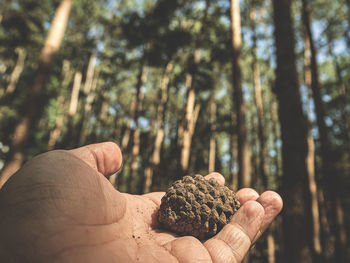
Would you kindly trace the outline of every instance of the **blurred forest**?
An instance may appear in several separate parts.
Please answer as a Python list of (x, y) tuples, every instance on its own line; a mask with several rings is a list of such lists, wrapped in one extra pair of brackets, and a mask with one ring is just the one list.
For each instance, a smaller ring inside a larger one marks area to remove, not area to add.
[(244, 262), (350, 262), (350, 159), (350, 1), (304, 0), (250, 0), (246, 1), (232, 0), (119, 0), (74, 0), (2, 0), (0, 4), (0, 164), (1, 174), (0, 185), (26, 161), (39, 153), (54, 149), (69, 149), (87, 144), (111, 140), (120, 144), (124, 158), (123, 169), (110, 180), (120, 191), (138, 194), (154, 191), (164, 191), (170, 183), (186, 174), (220, 172), (225, 176), (227, 184), (233, 188), (252, 187), (261, 192), (267, 189), (278, 191), (284, 199), (283, 213), (251, 252)]

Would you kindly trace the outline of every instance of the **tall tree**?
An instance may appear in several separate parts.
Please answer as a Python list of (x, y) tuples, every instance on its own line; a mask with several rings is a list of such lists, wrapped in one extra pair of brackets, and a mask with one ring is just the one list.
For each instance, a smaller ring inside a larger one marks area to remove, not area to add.
[(254, 88), (255, 102), (257, 110), (258, 116), (258, 137), (260, 146), (259, 155), (259, 173), (262, 178), (263, 183), (263, 187), (266, 189), (268, 186), (267, 177), (267, 162), (266, 157), (267, 153), (266, 144), (266, 137), (264, 127), (264, 111), (261, 90), (260, 72), (257, 55), (257, 45), (256, 22), (256, 11), (254, 7), (251, 7), (252, 9), (250, 13), (251, 24), (252, 30), (252, 41), (253, 45), (252, 50), (253, 61), (252, 59), (253, 78)]
[(90, 56), (88, 65), (86, 73), (86, 76), (84, 84), (83, 93), (85, 95), (83, 100), (84, 104), (82, 109), (81, 114), (80, 124), (78, 125), (79, 129), (77, 133), (77, 137), (76, 139), (79, 143), (80, 145), (84, 144), (88, 133), (86, 127), (88, 123), (88, 114), (90, 113), (91, 109), (91, 105), (93, 101), (94, 95), (94, 90), (97, 86), (92, 84), (96, 83), (94, 84), (98, 83), (94, 80), (98, 78), (98, 72), (96, 72), (96, 56), (94, 52)]
[(238, 164), (239, 168), (238, 175), (238, 187), (249, 187), (251, 183), (251, 171), (250, 148), (249, 143), (247, 138), (246, 119), (245, 120), (246, 112), (246, 107), (243, 98), (242, 80), (241, 63), (242, 42), (241, 27), (241, 22), (239, 0), (231, 0), (231, 5), (230, 9), (231, 19), (232, 41), (233, 53), (232, 63), (233, 75), (232, 73), (233, 81), (233, 98), (235, 110), (236, 117), (238, 149)]
[(152, 152), (149, 160), (149, 164), (145, 171), (145, 180), (143, 189), (143, 193), (147, 193), (151, 191), (152, 181), (154, 171), (160, 163), (160, 159), (161, 149), (163, 142), (165, 134), (165, 124), (166, 108), (168, 100), (169, 87), (170, 77), (171, 72), (173, 69), (173, 64), (170, 60), (167, 64), (165, 68), (164, 73), (161, 84), (160, 95), (160, 100), (157, 111), (157, 117), (156, 124), (157, 130)]
[[(252, 53), (253, 58), (252, 62), (253, 78), (255, 100), (258, 116), (258, 129), (259, 153), (259, 161), (258, 165), (259, 175), (261, 176), (262, 180), (263, 189), (269, 189), (270, 185), (268, 179), (267, 152), (265, 129), (264, 112), (262, 93), (261, 88), (260, 71), (257, 53), (257, 42), (256, 21), (257, 13), (254, 1), (251, 5), (250, 18), (252, 33), (252, 44), (253, 42)], [(275, 240), (271, 230), (269, 230), (267, 234), (267, 243), (268, 263), (275, 263)]]
[(303, 113), (296, 66), (295, 46), (294, 33), (291, 16), (291, 0), (273, 0), (273, 15), (275, 28), (274, 35), (275, 40), (277, 65), (276, 70), (275, 90), (279, 104), (279, 117), (281, 125), (283, 170), (282, 183), (282, 192), (286, 209), (283, 214), (283, 219), (284, 257), (283, 262), (293, 263), (300, 262), (311, 262), (312, 258), (309, 243), (310, 237), (309, 232), (310, 208), (307, 181), (308, 176), (306, 164), (307, 150), (307, 123), (306, 118)]
[(200, 106), (199, 104), (195, 105), (195, 99), (196, 95), (194, 84), (195, 80), (195, 76), (200, 60), (200, 50), (201, 49), (197, 48), (194, 54), (194, 68), (192, 73), (186, 73), (186, 82), (187, 96), (185, 110), (185, 115), (183, 120), (183, 124), (179, 128), (179, 134), (181, 150), (180, 164), (183, 172), (186, 172), (188, 169), (189, 163), (192, 138), (197, 120), (199, 112)]
[(76, 114), (78, 106), (79, 97), (79, 93), (81, 85), (82, 79), (82, 74), (80, 71), (76, 71), (75, 75), (74, 76), (74, 80), (72, 89), (71, 94), (69, 108), (68, 114), (72, 117)]
[[(315, 262), (322, 262), (322, 250), (320, 236), (320, 221), (319, 210), (318, 195), (317, 184), (315, 176), (315, 145), (311, 130), (311, 126), (309, 123), (308, 132), (308, 140), (307, 138), (308, 145), (307, 166), (308, 172), (309, 192), (310, 190), (311, 204), (313, 238), (312, 241), (313, 241), (312, 245), (314, 257)], [(306, 86), (307, 86), (310, 99), (311, 99), (312, 79), (311, 65), (311, 61), (310, 40), (304, 32), (304, 64), (305, 68), (304, 81)], [(308, 112), (310, 116), (312, 111), (312, 110), (308, 106)]]
[(310, 11), (309, 5), (307, 0), (302, 0), (302, 15), (305, 32), (305, 37), (309, 45), (310, 53), (311, 86), (313, 99), (315, 107), (317, 125), (320, 137), (320, 146), (322, 161), (322, 171), (325, 190), (326, 188), (331, 204), (331, 212), (333, 221), (335, 237), (335, 258), (336, 262), (342, 262), (345, 258), (347, 240), (346, 239), (346, 233), (343, 215), (344, 215), (343, 206), (338, 189), (339, 179), (336, 172), (335, 174), (334, 160), (332, 160), (333, 152), (328, 130), (325, 121), (325, 117), (326, 117), (323, 103), (317, 63), (317, 54), (313, 39), (313, 35), (311, 30)]
[(210, 133), (209, 154), (209, 159), (208, 172), (210, 173), (215, 171), (216, 151), (216, 140), (215, 136), (216, 126), (217, 105), (215, 95), (215, 87), (213, 86), (210, 92), (210, 117), (209, 121), (210, 127)]
[(139, 72), (137, 79), (136, 90), (135, 94), (134, 101), (135, 108), (133, 109), (132, 116), (133, 122), (135, 126), (132, 136), (133, 136), (132, 144), (131, 149), (131, 156), (130, 173), (128, 179), (128, 191), (133, 193), (133, 182), (136, 177), (138, 169), (138, 157), (140, 150), (140, 129), (138, 124), (139, 118), (142, 108), (142, 104), (144, 95), (142, 90), (142, 86), (146, 83), (148, 71), (148, 66), (145, 65), (144, 59), (141, 60)]
[(198, 74), (198, 69), (200, 62), (201, 45), (203, 44), (203, 36), (207, 20), (209, 5), (210, 0), (206, 0), (204, 13), (201, 20), (201, 28), (196, 40), (195, 41), (195, 50), (189, 61), (189, 71), (186, 75), (186, 79), (185, 83), (187, 92), (185, 110), (184, 118), (181, 125), (179, 127), (179, 142), (181, 149), (180, 163), (183, 173), (187, 173), (189, 164), (192, 139), (200, 108), (200, 105), (195, 103), (196, 93), (195, 84), (196, 78)]
[[(66, 115), (68, 103), (67, 102), (66, 96), (62, 93), (58, 96), (57, 102), (58, 101), (59, 108), (57, 110), (55, 125), (51, 131), (50, 130), (50, 135), (48, 143), (48, 150), (52, 150), (54, 149), (57, 142), (62, 134), (62, 132), (66, 119)], [(63, 90), (66, 90), (72, 79), (73, 73), (71, 69), (71, 64), (68, 60), (64, 60), (63, 62), (62, 69), (62, 80), (61, 85)]]
[(19, 169), (24, 160), (24, 156), (29, 138), (29, 134), (32, 127), (34, 127), (35, 122), (40, 118), (43, 105), (43, 97), (49, 72), (54, 58), (60, 47), (67, 24), (73, 0), (61, 0), (54, 17), (43, 48), (41, 52), (39, 65), (35, 74), (34, 82), (32, 87), (29, 91), (29, 93), (24, 102), (26, 111), (22, 115), (19, 122), (16, 127), (11, 141), (9, 154), (5, 165), (2, 171), (0, 179), (0, 188), (7, 181), (9, 177)]

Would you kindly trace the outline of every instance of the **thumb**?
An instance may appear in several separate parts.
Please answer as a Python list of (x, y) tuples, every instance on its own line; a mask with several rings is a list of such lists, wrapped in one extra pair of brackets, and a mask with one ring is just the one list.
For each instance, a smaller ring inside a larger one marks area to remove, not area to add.
[(108, 177), (119, 170), (122, 165), (122, 154), (120, 149), (116, 143), (112, 142), (102, 142), (104, 143), (92, 144), (88, 145), (75, 149), (67, 151), (68, 153), (72, 154), (87, 163), (91, 167), (95, 170)]

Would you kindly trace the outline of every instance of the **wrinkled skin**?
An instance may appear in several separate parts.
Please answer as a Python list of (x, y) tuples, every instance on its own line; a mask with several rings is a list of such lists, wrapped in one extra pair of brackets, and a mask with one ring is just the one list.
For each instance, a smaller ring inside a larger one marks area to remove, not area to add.
[[(268, 191), (259, 196), (253, 189), (241, 189), (237, 194), (242, 206), (227, 225), (214, 237), (204, 242), (190, 236), (179, 237), (158, 227), (156, 216), (163, 193), (157, 192), (144, 195), (132, 195), (118, 192), (110, 183), (107, 178), (121, 167), (122, 155), (117, 145), (109, 142), (87, 146), (69, 151), (53, 151), (37, 156), (23, 166), (17, 173), (13, 175), (0, 191), (0, 262), (110, 262), (241, 262), (251, 246), (260, 236), (282, 209), (282, 200), (276, 192)], [(214, 177), (223, 186), (224, 177), (216, 172), (206, 176), (206, 178)]]

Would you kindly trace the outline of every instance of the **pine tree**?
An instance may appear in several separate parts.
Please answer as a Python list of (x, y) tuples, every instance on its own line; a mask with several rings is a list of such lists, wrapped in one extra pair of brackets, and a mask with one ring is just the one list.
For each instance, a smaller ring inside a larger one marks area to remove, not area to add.
[(276, 54), (277, 64), (276, 73), (275, 90), (279, 104), (279, 117), (281, 126), (283, 171), (282, 184), (282, 193), (283, 194), (285, 206), (289, 208), (285, 210), (283, 215), (284, 257), (283, 261), (291, 263), (304, 262), (311, 262), (312, 258), (309, 243), (310, 238), (309, 231), (309, 223), (310, 217), (308, 212), (310, 208), (307, 184), (307, 180), (308, 176), (306, 164), (307, 150), (307, 122), (302, 110), (301, 100), (298, 81), (298, 77), (296, 69), (296, 57), (294, 51), (295, 46), (294, 33), (291, 16), (291, 0), (273, 0), (273, 10), (275, 30), (274, 34), (276, 47)]
[(26, 110), (22, 115), (20, 120), (16, 127), (11, 141), (10, 150), (5, 166), (1, 172), (0, 183), (0, 188), (8, 179), (9, 177), (19, 169), (23, 162), (27, 144), (29, 139), (29, 134), (35, 123), (40, 117), (44, 102), (43, 97), (51, 65), (55, 56), (58, 51), (63, 38), (64, 33), (68, 20), (69, 14), (74, 0), (62, 0), (59, 5), (52, 21), (50, 31), (49, 31), (43, 48), (41, 52), (40, 60), (38, 68), (36, 72), (33, 85), (27, 97), (24, 102)]

